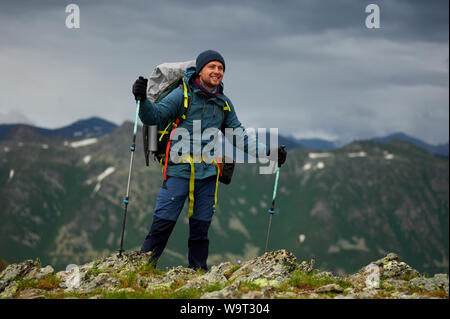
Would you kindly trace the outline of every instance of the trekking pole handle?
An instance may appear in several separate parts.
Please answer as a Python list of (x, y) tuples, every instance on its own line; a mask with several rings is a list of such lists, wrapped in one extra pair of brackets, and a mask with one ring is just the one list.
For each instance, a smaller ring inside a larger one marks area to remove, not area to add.
[(278, 185), (279, 173), (280, 169), (278, 166), (276, 173), (275, 183), (274, 187), (272, 200), (271, 207), (268, 211), (271, 215), (275, 214), (275, 202), (277, 190)]
[(275, 180), (273, 195), (272, 200), (274, 201), (276, 197), (277, 190), (279, 177), (280, 167), (277, 167), (276, 175)]
[(135, 136), (137, 132), (138, 122), (139, 113), (140, 107), (140, 100), (137, 100), (136, 103), (136, 113), (135, 117), (134, 130), (133, 132), (134, 136)]

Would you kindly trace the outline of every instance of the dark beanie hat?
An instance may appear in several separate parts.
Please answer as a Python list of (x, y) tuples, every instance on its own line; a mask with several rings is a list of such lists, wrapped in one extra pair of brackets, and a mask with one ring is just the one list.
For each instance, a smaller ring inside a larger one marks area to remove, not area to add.
[(216, 51), (212, 50), (207, 50), (199, 54), (196, 60), (196, 69), (197, 73), (199, 73), (203, 67), (207, 64), (212, 61), (218, 61), (222, 63), (225, 72), (225, 63), (224, 59), (221, 54)]

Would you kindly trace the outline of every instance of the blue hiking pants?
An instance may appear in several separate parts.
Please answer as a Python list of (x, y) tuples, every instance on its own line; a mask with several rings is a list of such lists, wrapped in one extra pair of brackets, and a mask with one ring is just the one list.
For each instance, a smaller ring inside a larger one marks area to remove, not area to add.
[[(152, 223), (149, 232), (144, 241), (141, 248), (142, 252), (153, 251), (151, 262), (157, 262), (164, 249), (180, 213), (189, 194), (189, 179), (169, 176), (164, 182), (158, 195)], [(208, 231), (213, 214), (213, 210), (216, 181), (216, 176), (212, 176), (205, 179), (199, 180), (195, 180), (194, 191), (194, 201), (193, 214), (189, 219), (188, 259), (190, 268), (207, 270), (207, 262), (209, 244)]]

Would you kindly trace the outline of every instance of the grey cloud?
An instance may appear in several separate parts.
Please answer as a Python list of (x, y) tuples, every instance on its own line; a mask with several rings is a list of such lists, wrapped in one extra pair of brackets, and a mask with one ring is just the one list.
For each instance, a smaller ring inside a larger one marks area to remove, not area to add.
[[(254, 1), (87, 1), (73, 1), (79, 5), (81, 12), (81, 30), (69, 30), (64, 27), (66, 3), (58, 1), (28, 1), (0, 3), (0, 67), (3, 76), (0, 80), (0, 86), (5, 89), (0, 96), (0, 111), (4, 114), (13, 108), (25, 114), (38, 124), (56, 127), (92, 115), (101, 116), (120, 124), (124, 119), (133, 119), (131, 85), (138, 75), (148, 75), (153, 67), (163, 62), (193, 59), (202, 50), (211, 48), (219, 50), (226, 58), (225, 91), (237, 108), (240, 120), (247, 126), (279, 127), (282, 134), (318, 134), (322, 137), (348, 139), (401, 131), (432, 142), (448, 142), (448, 65), (448, 1), (369, 1), (380, 5), (382, 29), (369, 30), (364, 26), (366, 2), (354, 0)], [(33, 86), (26, 90), (33, 104), (16, 103), (17, 84), (24, 79)], [(54, 112), (53, 118), (41, 117), (44, 110)]]
[(0, 112), (1, 125), (2, 124), (13, 124), (17, 123), (26, 124), (34, 124), (26, 115), (21, 112), (17, 110), (9, 110), (5, 112)]

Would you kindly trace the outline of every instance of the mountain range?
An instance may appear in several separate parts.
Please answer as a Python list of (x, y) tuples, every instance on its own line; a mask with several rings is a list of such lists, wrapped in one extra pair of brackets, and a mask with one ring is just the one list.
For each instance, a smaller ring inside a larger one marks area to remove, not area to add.
[[(10, 130), (20, 125), (32, 128), (40, 134), (47, 136), (57, 136), (64, 138), (73, 139), (87, 137), (99, 137), (110, 133), (118, 127), (116, 124), (98, 117), (91, 117), (91, 118), (79, 120), (67, 126), (56, 129), (47, 129), (25, 124), (0, 124), (0, 141), (6, 138)], [(347, 143), (336, 141), (331, 141), (318, 138), (295, 138), (290, 136), (278, 135), (278, 145), (285, 145), (290, 150), (295, 148), (302, 147), (314, 150), (333, 150), (346, 145)], [(449, 142), (436, 145), (429, 144), (419, 139), (400, 132), (385, 136), (369, 138), (368, 140), (375, 141), (382, 143), (387, 143), (396, 140), (408, 142), (427, 151), (436, 156), (447, 158), (449, 157)], [(265, 140), (269, 141), (269, 134)]]
[[(281, 168), (278, 192), (269, 245), (269, 250), (288, 249), (303, 261), (314, 257), (317, 266), (345, 273), (355, 272), (356, 268), (389, 252), (397, 253), (419, 271), (431, 273), (448, 272), (449, 188), (449, 162), (409, 142), (394, 139), (390, 141), (355, 141), (342, 147), (325, 151), (302, 147), (291, 147), (286, 164)], [(56, 269), (63, 269), (69, 264), (81, 264), (118, 250), (122, 223), (124, 198), (129, 166), (129, 149), (134, 124), (126, 122), (103, 135), (97, 130), (84, 130), (83, 124), (64, 136), (57, 134), (42, 134), (34, 127), (26, 125), (11, 125), (7, 131), (1, 125), (0, 154), (0, 198), (2, 202), (0, 233), (0, 257), (11, 263), (38, 257), (42, 262), (54, 265)], [(274, 177), (257, 173), (262, 164), (237, 164), (231, 185), (219, 185), (217, 211), (211, 226), (209, 265), (226, 261), (247, 260), (261, 254), (264, 249)], [(161, 169), (157, 162), (145, 167), (142, 147), (137, 147), (133, 167), (124, 249), (138, 250), (150, 226), (155, 199), (161, 185)], [(187, 264), (187, 206), (180, 217), (160, 262), (161, 267)], [(141, 127), (139, 127), (137, 146), (141, 143)], [(101, 119), (97, 119), (96, 125), (101, 126)]]

